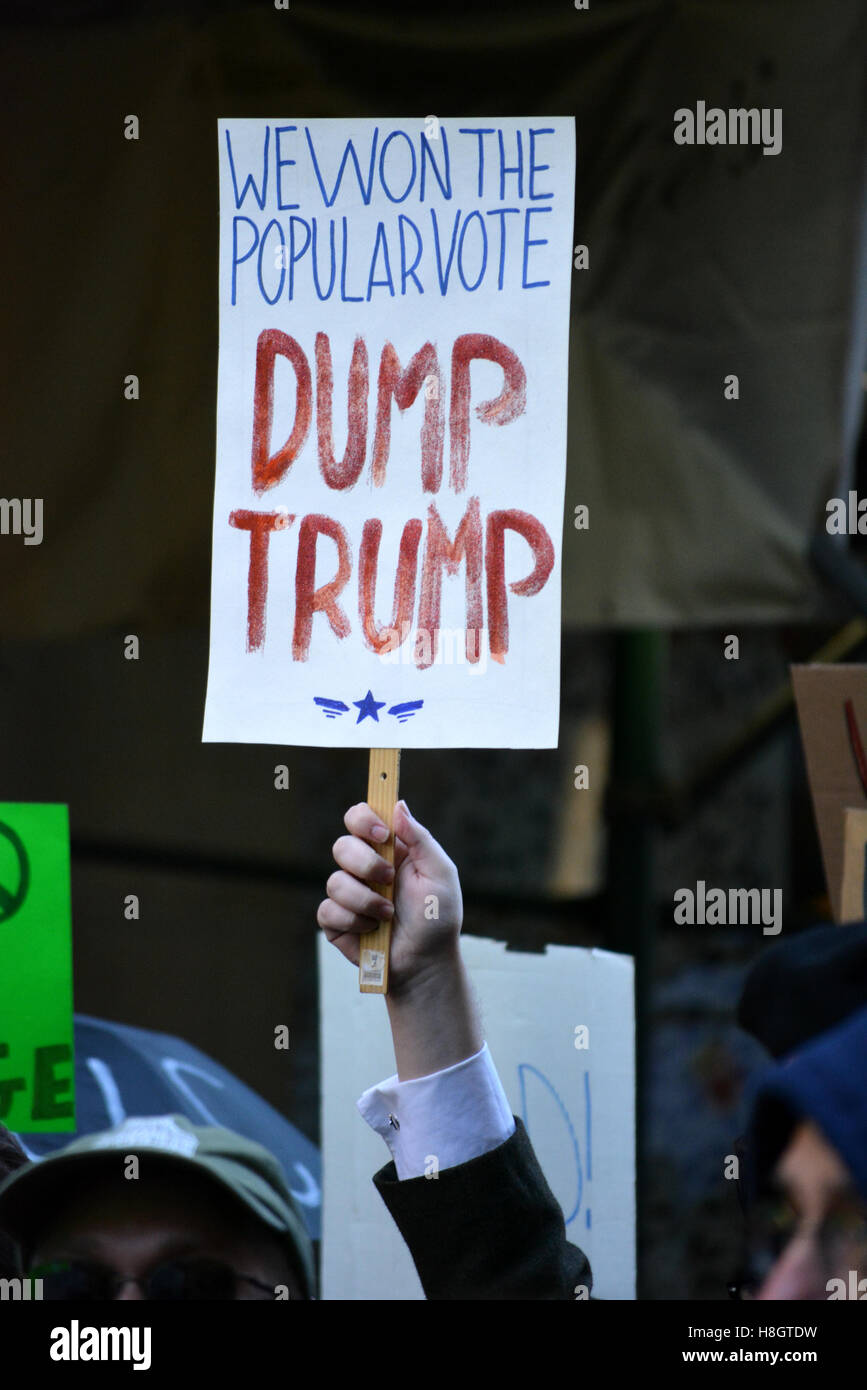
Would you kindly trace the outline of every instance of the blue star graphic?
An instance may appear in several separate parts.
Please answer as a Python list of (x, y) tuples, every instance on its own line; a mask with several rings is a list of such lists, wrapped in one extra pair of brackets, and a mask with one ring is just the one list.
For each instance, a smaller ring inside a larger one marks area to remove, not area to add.
[(383, 707), (386, 702), (376, 702), (370, 690), (367, 693), (363, 700), (351, 702), (358, 708), (360, 712), (356, 722), (359, 723), (366, 717), (370, 717), (378, 723), (378, 709)]

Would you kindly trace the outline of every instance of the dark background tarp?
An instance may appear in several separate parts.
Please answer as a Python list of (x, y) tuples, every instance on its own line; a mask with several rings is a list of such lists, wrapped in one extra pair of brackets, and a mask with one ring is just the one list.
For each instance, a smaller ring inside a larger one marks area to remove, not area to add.
[[(117, 623), (133, 629), (206, 624), (217, 342), (217, 117), (575, 113), (578, 141), (576, 241), (589, 244), (591, 269), (574, 275), (564, 602), (566, 624), (703, 623), (804, 618), (815, 604), (805, 545), (824, 515), (824, 501), (849, 481), (864, 344), (865, 7), (857, 0), (731, 0), (727, 3), (609, 0), (580, 12), (568, 5), (427, 6), (209, 5), (17, 7), (3, 34), (5, 368), (3, 496), (44, 497), (46, 537), (40, 547), (0, 543), (0, 633), (70, 635)], [(711, 104), (782, 107), (783, 151), (766, 157), (755, 147), (680, 147), (672, 142), (673, 111), (700, 98)], [(578, 502), (592, 509), (588, 533), (569, 526)], [(723, 377), (740, 376), (740, 400), (724, 400)], [(124, 400), (126, 374), (140, 377), (141, 400)], [(140, 117), (140, 140), (123, 139), (123, 118)]]

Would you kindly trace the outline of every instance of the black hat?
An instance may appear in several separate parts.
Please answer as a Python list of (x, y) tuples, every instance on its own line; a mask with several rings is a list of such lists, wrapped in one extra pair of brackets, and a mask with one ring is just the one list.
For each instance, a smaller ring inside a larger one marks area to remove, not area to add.
[(781, 1057), (844, 1020), (857, 1009), (867, 1006), (867, 921), (848, 925), (813, 928), (774, 944), (756, 961), (746, 978), (736, 1014), (740, 1026), (760, 1041), (775, 1058)]

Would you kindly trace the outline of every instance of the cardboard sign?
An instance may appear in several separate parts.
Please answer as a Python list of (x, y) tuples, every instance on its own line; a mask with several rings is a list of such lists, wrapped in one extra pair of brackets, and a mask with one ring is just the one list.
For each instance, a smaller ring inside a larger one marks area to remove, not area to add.
[(66, 805), (0, 804), (0, 1054), (0, 1120), (9, 1129), (35, 1133), (69, 1132), (75, 1129), (73, 1050), (69, 828)]
[(843, 874), (841, 896), (841, 923), (852, 923), (867, 920), (867, 902), (865, 898), (865, 887), (867, 883), (867, 810), (847, 809), (844, 814)]
[[(523, 1119), (539, 1162), (563, 1211), (568, 1238), (587, 1253), (594, 1274), (594, 1295), (604, 1299), (632, 1299), (635, 1295), (634, 1009), (632, 958), (602, 951), (550, 945), (540, 954), (507, 951), (503, 943), (463, 936), (462, 953), (481, 1003), (487, 1042), (514, 1114)], [(386, 1010), (372, 1009), (357, 990), (356, 975), (339, 953), (319, 935), (323, 1169), (323, 1298), (347, 1300), (410, 1300), (424, 1297), (409, 1253), (370, 1179), (390, 1158), (385, 1144), (360, 1116), (354, 1103), (364, 1090), (394, 1074), (395, 1067)]]
[(867, 669), (864, 665), (792, 666), (792, 675), (808, 774), (820, 840), (828, 892), (835, 922), (843, 922), (843, 890), (845, 817), (847, 809), (867, 809)]
[(428, 118), (401, 120), (222, 120), (219, 124), (220, 207), (220, 336), (209, 677), (203, 739), (347, 747), (557, 746), (559, 696), (560, 567), (565, 475), (568, 334), (574, 187), (574, 119)]

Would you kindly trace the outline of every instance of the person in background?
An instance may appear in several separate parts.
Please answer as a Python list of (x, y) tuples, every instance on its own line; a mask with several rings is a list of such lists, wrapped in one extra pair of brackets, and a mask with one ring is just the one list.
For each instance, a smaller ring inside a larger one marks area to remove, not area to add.
[(759, 1041), (774, 1059), (780, 1059), (867, 1005), (867, 921), (837, 926), (818, 926), (781, 939), (760, 954), (746, 975), (737, 1010), (737, 1021), (741, 1027)]
[[(521, 1121), (512, 1115), (486, 1043), (460, 952), (463, 907), (457, 868), (428, 830), (415, 819), (401, 800), (394, 812), (395, 869), (377, 851), (390, 832), (366, 802), (351, 807), (343, 819), (348, 832), (332, 848), (338, 868), (327, 882), (327, 896), (318, 909), (318, 920), (329, 941), (357, 968), (359, 961), (359, 935), (385, 920), (392, 920), (389, 994), (385, 996), (397, 1065), (397, 1074), (362, 1095), (357, 1108), (388, 1146), (393, 1159), (374, 1176), (374, 1184), (407, 1243), (427, 1299), (588, 1299), (592, 1281), (586, 1255), (567, 1241), (563, 1215), (541, 1171)], [(394, 907), (375, 888), (394, 881)], [(438, 1178), (426, 1177), (426, 1157), (436, 1157)]]
[(158, 1300), (181, 1301), (196, 1299), (244, 1300), (312, 1297), (314, 1282), (313, 1250), (299, 1209), (289, 1191), (278, 1161), (265, 1148), (223, 1128), (193, 1125), (185, 1116), (129, 1117), (112, 1129), (82, 1137), (6, 1178), (0, 1190), (0, 1223), (15, 1239), (19, 1260), (16, 1271), (41, 1280), (41, 1298), (50, 1301)]
[[(29, 1160), (14, 1135), (0, 1123), (0, 1183), (9, 1175), (27, 1164)], [(18, 1271), (13, 1242), (7, 1233), (0, 1226), (0, 1279), (14, 1277)]]
[[(737, 1009), (737, 1022), (778, 1062), (867, 1005), (867, 921), (839, 926), (818, 926), (778, 940), (758, 957), (746, 974)], [(750, 1211), (759, 1185), (754, 1170), (754, 1155), (743, 1137), (732, 1145), (739, 1159), (739, 1174), (736, 1186), (741, 1209), (754, 1229), (762, 1218)], [(739, 1272), (728, 1285), (731, 1297), (753, 1297), (757, 1286), (754, 1276)]]
[(867, 1299), (867, 1008), (863, 1008), (788, 1055), (761, 1077), (756, 1088), (747, 1146), (752, 1158), (748, 1215), (749, 1230), (746, 1293), (760, 1300), (806, 1300)]
[[(317, 918), (329, 940), (357, 966), (360, 934), (387, 916), (393, 923), (388, 1011), (397, 1065), (397, 1074), (367, 1091), (358, 1102), (362, 1116), (386, 1141), (393, 1157), (373, 1181), (409, 1247), (428, 1299), (589, 1299), (592, 1278), (585, 1255), (567, 1241), (563, 1215), (541, 1172), (523, 1125), (511, 1114), (482, 1032), (458, 945), (463, 907), (457, 869), (433, 837), (400, 802), (395, 812), (395, 869), (377, 851), (389, 832), (366, 803), (352, 807), (344, 818), (347, 831), (333, 846), (338, 869), (331, 876)], [(314, 1284), (312, 1245), (276, 1160), (266, 1150), (224, 1129), (194, 1126), (181, 1115), (126, 1119), (118, 1128), (77, 1140), (20, 1173), (11, 1174), (0, 1187), (0, 1221), (17, 1239), (23, 1271), (42, 1280), (44, 1299), (135, 1300), (313, 1298)], [(394, 906), (368, 885), (394, 881)], [(430, 1155), (438, 1162), (435, 1182), (425, 1176)]]

